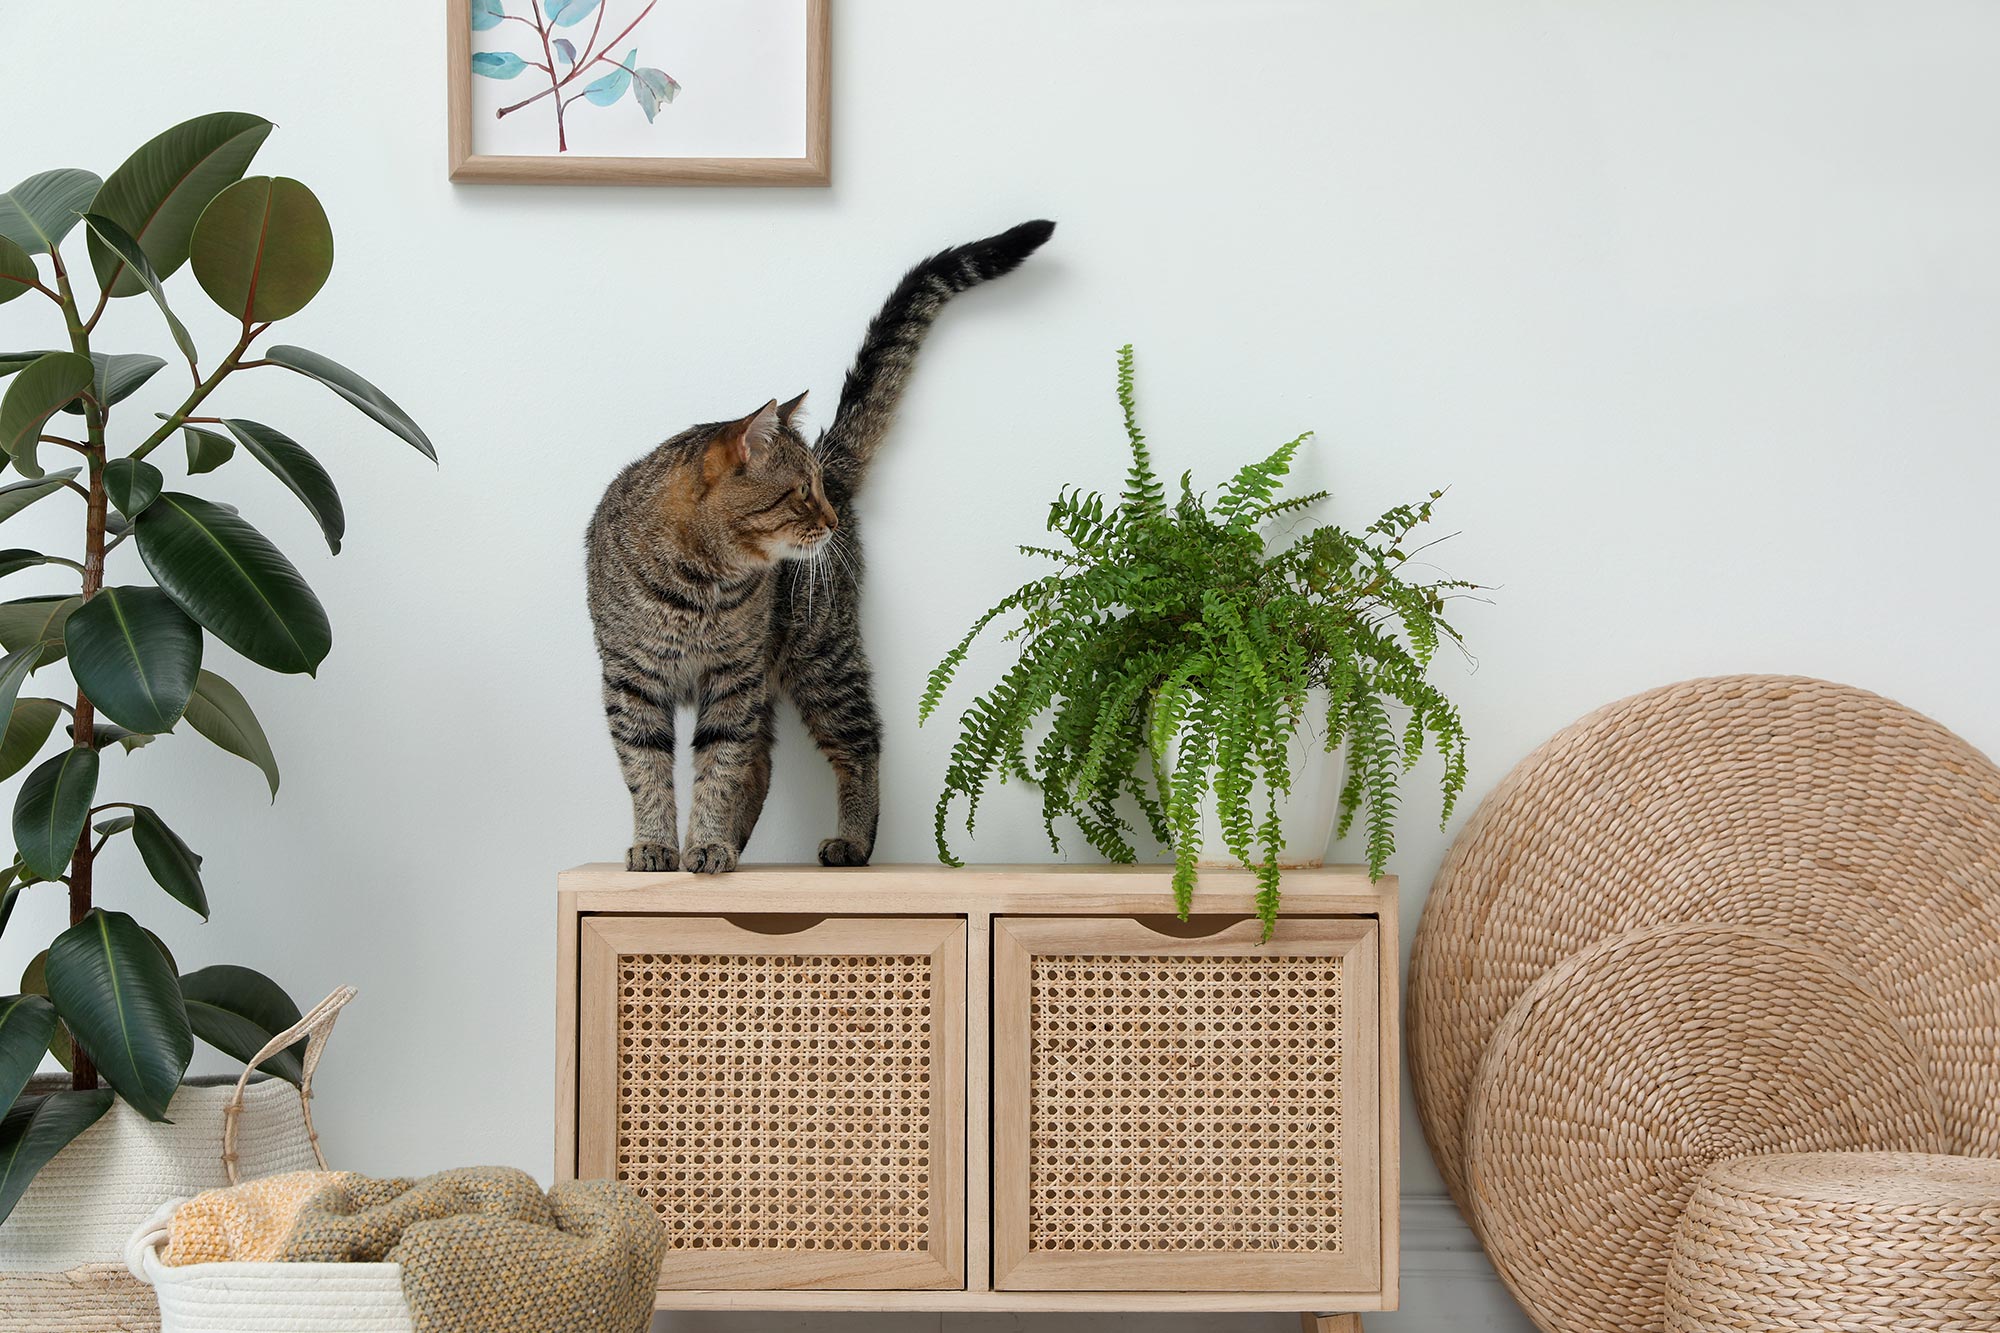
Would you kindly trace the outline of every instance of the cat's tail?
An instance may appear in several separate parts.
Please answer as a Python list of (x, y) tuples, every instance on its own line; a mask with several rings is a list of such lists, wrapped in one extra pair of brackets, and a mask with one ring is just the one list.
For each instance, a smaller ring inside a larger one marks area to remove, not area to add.
[(942, 251), (916, 265), (904, 276), (870, 324), (845, 382), (835, 418), (818, 445), (828, 492), (837, 501), (855, 490), (892, 420), (925, 334), (946, 303), (956, 294), (1011, 271), (1049, 239), (1056, 225), (1049, 220), (1024, 222), (1000, 234)]

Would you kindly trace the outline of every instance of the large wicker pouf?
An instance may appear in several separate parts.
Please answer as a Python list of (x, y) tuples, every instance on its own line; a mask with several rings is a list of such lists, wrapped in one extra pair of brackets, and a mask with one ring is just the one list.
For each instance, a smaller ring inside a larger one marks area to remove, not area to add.
[(1637, 930), (1593, 946), (1542, 975), (1498, 1025), (1481, 1066), (1467, 1121), (1467, 1175), (1478, 1231), (1501, 1276), (1546, 1333), (1656, 1333), (1664, 1327), (1666, 1258), (1673, 1229), (1697, 1180), (1713, 1163), (1746, 1154), (1846, 1151), (1938, 1152), (1945, 1148), (1938, 1095), (1922, 1055), (1877, 990), (1825, 953), (1781, 934), (1747, 927), (1683, 925)]
[(2000, 1329), (2000, 1161), (1978, 1158), (1866, 1153), (1813, 1153), (1736, 1159), (1713, 1167), (1697, 1186), (1672, 1242), (1667, 1292), (1668, 1330), (1673, 1333), (1799, 1333), (1842, 1330), (1894, 1333), (1970, 1333)]

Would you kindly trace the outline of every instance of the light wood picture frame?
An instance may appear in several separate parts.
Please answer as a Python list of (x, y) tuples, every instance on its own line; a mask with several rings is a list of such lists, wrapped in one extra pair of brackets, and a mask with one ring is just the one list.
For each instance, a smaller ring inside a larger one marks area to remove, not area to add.
[[(743, 76), (744, 66), (756, 67), (755, 52), (719, 51), (712, 83), (778, 118), (750, 139), (796, 142), (796, 155), (653, 155), (627, 150), (674, 113), (683, 75), (652, 67), (642, 59), (630, 65), (615, 47), (645, 51), (649, 34), (638, 30), (659, 0), (446, 0), (449, 178), (457, 183), (823, 186), (830, 182), (830, 0), (763, 0), (770, 7), (800, 6), (803, 19), (802, 85), (780, 84), (777, 96), (759, 98)], [(559, 138), (552, 151), (521, 151), (523, 117), (510, 124), (506, 146), (487, 142), (496, 132), (485, 122), (523, 110), (544, 123), (538, 128)], [(523, 94), (496, 111), (477, 105), (496, 89), (513, 90)], [(679, 16), (698, 15), (726, 0), (697, 0)], [(790, 80), (787, 60), (770, 77)], [(474, 60), (481, 61), (486, 78), (475, 77)]]

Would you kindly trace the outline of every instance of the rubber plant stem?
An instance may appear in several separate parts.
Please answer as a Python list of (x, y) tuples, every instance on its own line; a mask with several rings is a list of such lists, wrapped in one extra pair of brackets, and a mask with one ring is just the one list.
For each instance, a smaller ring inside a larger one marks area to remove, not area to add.
[[(103, 409), (94, 399), (86, 399), (85, 409), (88, 480), (85, 557), (82, 572), (82, 600), (88, 602), (103, 586), (107, 504), (104, 474), (106, 451)], [(86, 818), (70, 863), (69, 900), (71, 926), (79, 925), (92, 909), (94, 850), (90, 840), (91, 829)], [(90, 354), (89, 334), (81, 319), (70, 283), (59, 256), (50, 250), (72, 351), (87, 358)], [(73, 713), (72, 732), (76, 749), (95, 749), (94, 705), (79, 686)], [(72, 1032), (71, 1084), (78, 1091), (94, 1090), (98, 1083), (97, 1067)]]

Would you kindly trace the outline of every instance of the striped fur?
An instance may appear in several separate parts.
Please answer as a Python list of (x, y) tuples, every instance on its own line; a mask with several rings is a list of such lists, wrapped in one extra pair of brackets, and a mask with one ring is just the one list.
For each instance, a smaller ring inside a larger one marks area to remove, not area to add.
[[(586, 535), (588, 600), (600, 656), (604, 712), (635, 814), (628, 868), (716, 873), (733, 870), (758, 820), (770, 784), (774, 695), (787, 693), (837, 776), (837, 831), (819, 845), (822, 865), (863, 865), (872, 855), (878, 825), (881, 730), (857, 614), (862, 561), (852, 499), (891, 422), (926, 331), (950, 296), (1012, 270), (1048, 238), (1054, 224), (1031, 221), (992, 238), (944, 251), (909, 270), (867, 329), (831, 426), (809, 447), (796, 425), (803, 396), (734, 421), (693, 426), (623, 470), (603, 496)], [(677, 705), (695, 707), (694, 787), (686, 839), (679, 839), (674, 778)]]

